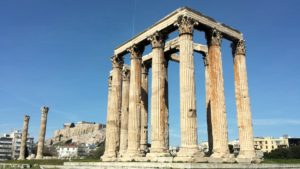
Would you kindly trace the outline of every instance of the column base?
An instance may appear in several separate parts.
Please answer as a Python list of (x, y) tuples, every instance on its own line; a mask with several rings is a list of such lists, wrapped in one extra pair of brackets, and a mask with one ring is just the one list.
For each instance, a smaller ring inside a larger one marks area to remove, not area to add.
[(36, 156), (35, 160), (36, 159), (39, 160), (44, 158), (42, 157), (44, 156)]
[(105, 153), (103, 154), (105, 155), (101, 156), (101, 160), (106, 162), (117, 161), (116, 153), (114, 152), (107, 152), (109, 153)]
[(207, 158), (205, 156), (204, 158), (204, 153), (200, 151), (198, 147), (196, 146), (192, 147), (184, 147), (180, 148), (179, 152), (176, 155), (176, 156), (173, 161), (176, 162), (207, 162)]
[(237, 157), (236, 160), (239, 163), (260, 163), (261, 161), (261, 159), (259, 159), (254, 151), (250, 150), (251, 151), (241, 151)]
[(233, 154), (225, 153), (218, 153), (217, 152), (213, 153), (208, 159), (208, 162), (211, 163), (235, 163), (236, 161)]
[(118, 160), (125, 162), (135, 161), (139, 161), (140, 158), (144, 156), (144, 154), (139, 151), (127, 151), (123, 156), (123, 157)]

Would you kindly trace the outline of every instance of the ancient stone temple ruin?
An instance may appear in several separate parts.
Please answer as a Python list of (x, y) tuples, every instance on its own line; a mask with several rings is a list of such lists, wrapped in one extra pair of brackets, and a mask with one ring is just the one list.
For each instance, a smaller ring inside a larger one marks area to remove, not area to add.
[[(115, 49), (112, 59), (112, 70), (109, 77), (106, 141), (105, 153), (102, 157), (102, 161), (140, 161), (209, 162), (254, 162), (256, 158), (253, 142), (253, 133), (252, 124), (245, 57), (245, 42), (241, 32), (218, 22), (194, 10), (184, 7), (176, 10), (147, 29)], [(225, 106), (224, 85), (222, 68), (221, 43), (223, 38), (232, 42), (232, 51), (234, 62), (234, 71), (235, 91), (237, 110), (237, 120), (239, 132), (240, 150), (239, 156), (235, 157), (229, 153), (228, 144), (228, 132)], [(172, 157), (169, 152), (168, 89), (168, 65), (170, 61), (179, 62), (180, 88), (180, 128), (181, 142), (180, 149), (176, 156)], [(199, 150), (198, 146), (195, 73), (193, 52), (197, 52), (203, 55), (205, 71), (206, 99), (208, 138), (210, 154), (206, 155)], [(148, 142), (148, 95), (151, 95), (151, 129), (151, 143), (150, 152), (146, 151)], [(205, 33), (207, 44), (201, 44), (193, 42), (194, 31), (201, 31)], [(148, 73), (150, 66), (152, 73), (152, 93), (148, 93)], [(150, 44), (152, 48), (151, 54), (143, 55), (144, 47)], [(168, 39), (168, 34), (178, 30), (179, 36), (173, 39)], [(124, 56), (130, 52), (130, 65), (124, 65)]]

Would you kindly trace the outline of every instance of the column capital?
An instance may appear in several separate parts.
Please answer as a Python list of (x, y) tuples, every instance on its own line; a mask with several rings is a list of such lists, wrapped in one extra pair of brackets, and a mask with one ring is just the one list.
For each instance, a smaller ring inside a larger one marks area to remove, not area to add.
[(115, 55), (111, 57), (112, 65), (113, 68), (120, 68), (121, 69), (124, 63), (123, 57), (121, 56), (120, 56)]
[(131, 53), (131, 57), (129, 58), (134, 59), (142, 59), (142, 54), (144, 51), (144, 46), (139, 45), (135, 44), (133, 45), (126, 50)]
[(203, 62), (205, 67), (209, 65), (208, 60), (208, 55), (206, 54), (204, 55), (203, 56)]
[(213, 29), (206, 33), (206, 37), (208, 46), (221, 46), (222, 39), (222, 35), (221, 32), (214, 28)]
[(110, 74), (108, 78), (108, 87), (111, 87), (112, 85), (112, 72), (110, 72)]
[(49, 108), (50, 107), (42, 106), (41, 109), (41, 113), (44, 114), (48, 114)]
[(185, 34), (193, 34), (194, 28), (194, 26), (200, 24), (192, 18), (187, 16), (181, 15), (181, 17), (180, 15), (174, 25), (177, 26), (178, 26), (179, 33), (180, 35)]
[(150, 66), (151, 65), (145, 64), (143, 63), (141, 68), (142, 74), (144, 74), (148, 75), (149, 70)]
[(233, 56), (238, 55), (245, 55), (246, 53), (246, 49), (245, 40), (239, 40), (236, 42), (232, 42), (231, 46), (232, 48), (232, 52)]
[(165, 40), (167, 39), (167, 35), (166, 35), (163, 33), (159, 31), (157, 31), (152, 35), (147, 38), (147, 40), (149, 40), (151, 42), (152, 48), (164, 48), (165, 44)]
[(122, 80), (125, 81), (129, 81), (130, 79), (130, 67), (128, 65), (124, 65), (122, 71)]
[(31, 116), (25, 115), (24, 117), (24, 121), (29, 121), (30, 117)]

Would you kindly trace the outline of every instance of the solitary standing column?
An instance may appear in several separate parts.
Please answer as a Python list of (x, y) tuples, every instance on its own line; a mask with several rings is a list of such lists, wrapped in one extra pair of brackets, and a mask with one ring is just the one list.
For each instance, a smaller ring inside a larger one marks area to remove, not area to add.
[(120, 127), (121, 105), (121, 101), (122, 93), (121, 95), (122, 87), (122, 69), (124, 61), (123, 62), (123, 57), (117, 56), (113, 56), (112, 59), (112, 83), (110, 99), (110, 106), (111, 104), (110, 111), (107, 115), (107, 132), (109, 132), (108, 136), (110, 136), (106, 138), (106, 144), (108, 144), (106, 147), (104, 155), (102, 156), (102, 160), (105, 161), (112, 161), (116, 160), (118, 149), (119, 151), (120, 141)]
[(22, 136), (20, 150), (19, 160), (25, 160), (26, 142), (27, 143), (28, 127), (30, 117), (26, 115), (24, 118), (24, 122), (23, 127)]
[(167, 99), (167, 85), (166, 81), (167, 75), (167, 64), (166, 60), (164, 56), (165, 36), (160, 32), (155, 32), (152, 36), (148, 38), (151, 42), (152, 46), (152, 89), (151, 112), (151, 152), (146, 156), (153, 157), (167, 156), (169, 155), (168, 151), (166, 133), (168, 133), (166, 126), (168, 110)]
[(194, 66), (193, 45), (193, 36), (194, 26), (198, 23), (191, 18), (185, 16), (180, 16), (176, 24), (179, 29), (179, 41), (180, 51), (179, 49), (180, 57), (180, 115), (181, 137), (181, 145), (180, 150), (177, 154), (177, 157), (173, 160), (178, 161), (203, 161), (204, 154), (200, 151), (198, 147), (197, 124), (196, 101), (195, 84), (195, 70)]
[(210, 157), (211, 162), (219, 162), (228, 161), (229, 153), (228, 144), (228, 140), (226, 112), (225, 104), (224, 87), (223, 73), (222, 68), (221, 49), (220, 44), (221, 46), (221, 41), (222, 37), (220, 32), (214, 29), (206, 34), (208, 43), (209, 71), (210, 83), (211, 83), (210, 87), (211, 113), (212, 130), (213, 144), (213, 153)]
[(144, 48), (144, 47), (133, 45), (132, 47), (127, 50), (131, 53), (131, 72), (130, 81), (129, 102), (129, 112), (128, 133), (128, 147), (126, 155), (125, 160), (133, 160), (134, 158), (142, 156), (140, 152), (140, 148), (141, 128), (141, 69), (142, 55)]
[(205, 79), (206, 97), (206, 106), (207, 124), (208, 142), (209, 149), (208, 153), (210, 154), (212, 153), (213, 145), (212, 127), (211, 110), (211, 105), (210, 90), (210, 86), (211, 84), (209, 74), (210, 64), (208, 55), (207, 52), (203, 58), (205, 69)]
[(124, 156), (125, 152), (126, 153), (128, 145), (128, 122), (129, 104), (129, 94), (130, 76), (130, 70), (129, 66), (125, 65), (123, 66), (122, 77), (122, 107), (121, 122), (121, 126), (120, 145), (120, 151), (119, 153), (120, 157)]
[(250, 107), (250, 100), (248, 92), (248, 85), (246, 65), (245, 54), (245, 44), (244, 40), (240, 40), (237, 42), (232, 44), (233, 49), (234, 65), (235, 92), (236, 99), (237, 115), (239, 134), (240, 151), (237, 159), (239, 162), (243, 162), (247, 161), (250, 162), (255, 160), (256, 154), (254, 148), (253, 138), (252, 117)]
[(143, 154), (144, 154), (147, 152), (148, 136), (148, 72), (149, 68), (148, 65), (143, 64), (142, 67), (141, 87), (141, 142), (140, 149)]
[(49, 109), (48, 107), (44, 106), (42, 107), (41, 108), (41, 122), (39, 138), (38, 142), (37, 153), (36, 159), (43, 159), (43, 153), (45, 137), (46, 132), (47, 116)]

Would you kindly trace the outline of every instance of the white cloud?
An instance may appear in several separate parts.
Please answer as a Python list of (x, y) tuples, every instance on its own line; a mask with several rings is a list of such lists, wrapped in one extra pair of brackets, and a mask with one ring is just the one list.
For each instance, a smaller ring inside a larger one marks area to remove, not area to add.
[(277, 118), (275, 119), (253, 119), (253, 125), (256, 126), (267, 126), (284, 125), (300, 125), (300, 119), (281, 119)]

